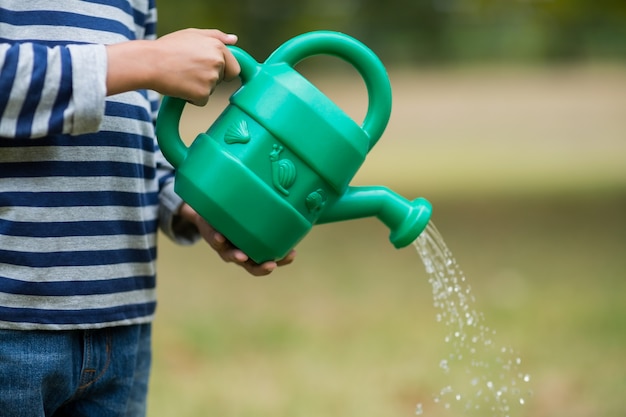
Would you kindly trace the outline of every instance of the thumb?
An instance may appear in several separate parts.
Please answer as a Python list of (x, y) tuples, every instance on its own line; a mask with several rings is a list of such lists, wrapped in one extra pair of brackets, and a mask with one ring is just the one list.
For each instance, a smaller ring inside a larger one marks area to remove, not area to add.
[(237, 35), (233, 34), (229, 34), (216, 29), (203, 29), (206, 35), (214, 38), (219, 40), (223, 43), (227, 45), (234, 45), (238, 40)]

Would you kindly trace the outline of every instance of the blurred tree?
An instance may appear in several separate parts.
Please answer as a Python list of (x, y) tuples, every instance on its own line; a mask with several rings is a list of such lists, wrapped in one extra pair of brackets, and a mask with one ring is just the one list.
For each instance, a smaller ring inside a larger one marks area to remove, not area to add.
[(161, 34), (185, 27), (213, 27), (239, 34), (239, 45), (261, 60), (284, 41), (300, 33), (320, 29), (338, 30), (351, 34), (369, 45), (386, 62), (436, 63), (472, 60), (505, 59), (564, 60), (595, 58), (626, 59), (626, 0), (338, 0), (234, 0), (227, 2), (200, 0), (180, 0), (176, 2), (159, 0)]
[(447, 52), (445, 40), (450, 15), (446, 5), (450, 1), (442, 0), (419, 1), (411, 0), (360, 0), (358, 13), (354, 18), (361, 23), (355, 30), (357, 36), (376, 49), (384, 60), (393, 60), (427, 62), (446, 60)]
[(594, 0), (593, 2), (585, 0), (551, 0), (549, 1), (536, 1), (538, 16), (543, 26), (547, 29), (546, 44), (546, 57), (550, 59), (576, 59), (592, 57), (596, 55), (610, 55), (626, 59), (626, 0)]

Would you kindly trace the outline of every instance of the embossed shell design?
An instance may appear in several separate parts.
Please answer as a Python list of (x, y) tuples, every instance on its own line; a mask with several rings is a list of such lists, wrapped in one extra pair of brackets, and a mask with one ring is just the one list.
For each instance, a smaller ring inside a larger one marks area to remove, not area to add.
[(244, 144), (249, 142), (251, 138), (248, 126), (245, 120), (241, 120), (232, 124), (227, 130), (224, 137), (224, 141), (228, 144), (233, 144), (237, 143)]

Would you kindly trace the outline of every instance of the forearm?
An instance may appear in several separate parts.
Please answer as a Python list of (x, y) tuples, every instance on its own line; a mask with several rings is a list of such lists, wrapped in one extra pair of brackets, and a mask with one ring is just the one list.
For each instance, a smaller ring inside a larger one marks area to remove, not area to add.
[(154, 71), (153, 58), (157, 53), (154, 46), (154, 41), (139, 40), (110, 45), (106, 47), (107, 53), (107, 68), (106, 85), (107, 95), (113, 95), (141, 89), (151, 89), (153, 83), (151, 80), (155, 78)]

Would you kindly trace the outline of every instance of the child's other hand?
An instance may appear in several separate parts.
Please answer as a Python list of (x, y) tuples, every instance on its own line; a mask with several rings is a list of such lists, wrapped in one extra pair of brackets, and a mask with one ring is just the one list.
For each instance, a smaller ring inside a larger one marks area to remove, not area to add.
[(294, 249), (284, 258), (278, 261), (270, 261), (258, 264), (248, 257), (244, 252), (232, 245), (222, 234), (217, 231), (210, 225), (187, 204), (183, 204), (180, 210), (180, 215), (195, 224), (204, 240), (212, 247), (225, 262), (231, 262), (241, 266), (252, 275), (257, 276), (264, 276), (269, 274), (274, 271), (277, 267), (287, 265), (293, 262), (296, 254)]

